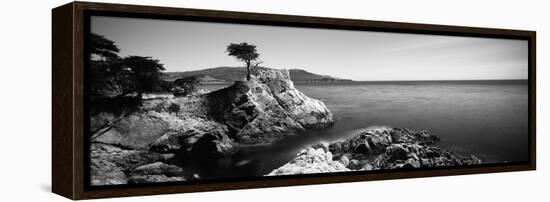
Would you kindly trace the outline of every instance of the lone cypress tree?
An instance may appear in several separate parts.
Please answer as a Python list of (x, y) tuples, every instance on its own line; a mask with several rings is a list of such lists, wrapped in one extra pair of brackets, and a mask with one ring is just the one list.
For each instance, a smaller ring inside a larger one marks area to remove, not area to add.
[(247, 81), (251, 80), (250, 79), (250, 70), (257, 67), (262, 62), (257, 62), (258, 56), (259, 58), (259, 53), (257, 53), (256, 46), (245, 42), (239, 44), (233, 43), (232, 43), (227, 47), (226, 51), (230, 57), (231, 56), (232, 56), (236, 58), (236, 59), (244, 62), (246, 66), (247, 70)]

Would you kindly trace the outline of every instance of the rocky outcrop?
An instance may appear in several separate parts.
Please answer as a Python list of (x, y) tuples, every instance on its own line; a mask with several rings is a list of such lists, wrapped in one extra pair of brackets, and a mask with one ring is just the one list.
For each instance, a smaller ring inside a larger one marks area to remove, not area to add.
[(127, 149), (124, 149), (113, 145), (98, 143), (93, 143), (90, 148), (91, 178), (91, 185), (105, 185), (128, 184), (128, 178), (135, 175), (131, 172), (138, 167), (149, 163), (166, 161), (172, 157), (173, 155)]
[(294, 88), (293, 84), (289, 77), (288, 70), (257, 69), (253, 73), (250, 81), (240, 81), (229, 87), (218, 91), (213, 92), (207, 95), (209, 110), (209, 116), (218, 121), (228, 126), (231, 135), (237, 142), (250, 144), (263, 143), (269, 143), (288, 135), (294, 135), (309, 129), (326, 127), (333, 124), (333, 116), (326, 106), (320, 101), (308, 97)]
[[(332, 159), (327, 159), (326, 162), (338, 162), (349, 170), (372, 170), (395, 169), (408, 169), (428, 167), (457, 166), (480, 164), (481, 160), (475, 156), (464, 157), (457, 155), (450, 151), (443, 150), (432, 145), (440, 138), (425, 131), (421, 131), (399, 128), (376, 128), (362, 131), (350, 139), (335, 142), (328, 144), (316, 144), (306, 151), (328, 150), (326, 152), (331, 154)], [(289, 165), (295, 165), (296, 159), (275, 170), (267, 175), (292, 174), (301, 174), (300, 169), (290, 169), (297, 167)], [(316, 167), (319, 163), (311, 161), (300, 161), (300, 168)], [(299, 153), (297, 159), (301, 159), (304, 154)], [(318, 169), (319, 173), (327, 172), (324, 170)]]
[(347, 140), (334, 142), (329, 145), (330, 151), (337, 153), (346, 153), (368, 155), (370, 154), (375, 155), (380, 154), (385, 152), (387, 148), (393, 144), (403, 143), (425, 145), (432, 144), (440, 139), (437, 136), (429, 134), (425, 131), (419, 131), (402, 128), (378, 128), (376, 129), (372, 129), (360, 131), (357, 135)]
[(228, 131), (227, 127), (222, 124), (202, 118), (198, 117), (180, 116), (171, 121), (171, 126), (169, 130), (150, 144), (150, 150), (153, 151), (163, 153), (186, 152), (192, 152), (204, 155), (208, 154), (213, 155), (223, 155), (232, 153), (233, 149), (232, 142), (227, 135)]
[(184, 170), (181, 168), (173, 165), (169, 165), (161, 162), (157, 162), (139, 166), (131, 170), (129, 180), (128, 178), (128, 183), (144, 183), (161, 182), (184, 181), (186, 180)]
[(298, 134), (309, 129), (327, 127), (333, 125), (333, 115), (321, 101), (310, 98), (295, 89), (287, 71), (262, 68), (254, 72), (250, 81), (239, 81), (229, 87), (213, 92), (199, 92), (182, 97), (157, 97), (145, 100), (136, 109), (119, 112), (96, 112), (91, 118), (92, 146), (91, 150), (92, 184), (97, 185), (189, 180), (195, 177), (185, 177), (171, 165), (164, 165), (168, 161), (164, 157), (176, 154), (189, 154), (201, 156), (215, 157), (233, 154), (237, 149), (235, 142), (241, 144), (251, 144), (270, 143), (285, 136)]
[(336, 172), (340, 172), (351, 171), (342, 164), (342, 163), (337, 161), (333, 161), (332, 153), (321, 148), (316, 149), (312, 148), (308, 148), (310, 149), (300, 151), (295, 159), (279, 168), (274, 170), (268, 174), (268, 176), (279, 175), (285, 175), (308, 174), (319, 173)]

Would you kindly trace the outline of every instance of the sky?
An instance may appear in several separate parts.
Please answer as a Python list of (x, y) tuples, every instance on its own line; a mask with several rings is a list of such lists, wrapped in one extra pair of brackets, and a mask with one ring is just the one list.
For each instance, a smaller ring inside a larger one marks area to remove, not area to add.
[(228, 44), (245, 42), (256, 45), (263, 66), (280, 69), (302, 69), (314, 73), (361, 81), (406, 80), (482, 80), (505, 79), (528, 79), (528, 42), (524, 40), (500, 39), (379, 32), (272, 26), (148, 19), (113, 17), (93, 16), (91, 20), (91, 32), (102, 35), (111, 40), (121, 49), (120, 56), (133, 55), (150, 56), (161, 61), (167, 71), (188, 71), (223, 66), (243, 66), (243, 63), (228, 55), (225, 51)]

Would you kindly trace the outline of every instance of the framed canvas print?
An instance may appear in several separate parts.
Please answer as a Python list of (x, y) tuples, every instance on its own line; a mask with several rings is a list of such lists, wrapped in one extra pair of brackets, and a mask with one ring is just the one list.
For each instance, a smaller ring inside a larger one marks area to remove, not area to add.
[(342, 19), (113, 4), (75, 2), (52, 9), (53, 61), (52, 192), (74, 199), (81, 199), (330, 183), (529, 170), (535, 170), (535, 78), (536, 32), (529, 31)]

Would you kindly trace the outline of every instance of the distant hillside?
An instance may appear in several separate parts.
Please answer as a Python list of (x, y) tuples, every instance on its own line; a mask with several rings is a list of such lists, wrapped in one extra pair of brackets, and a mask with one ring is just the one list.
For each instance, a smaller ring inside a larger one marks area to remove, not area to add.
[[(222, 82), (231, 82), (241, 80), (245, 77), (246, 73), (246, 69), (243, 67), (218, 67), (214, 68), (210, 68), (201, 70), (181, 72), (164, 72), (161, 79), (168, 81), (173, 81), (180, 78), (192, 76), (196, 76), (200, 78), (201, 82), (209, 83)], [(330, 76), (324, 75), (315, 74), (301, 69), (289, 69), (291, 80), (294, 82), (324, 82), (347, 81), (352, 81), (348, 79), (342, 79)]]

